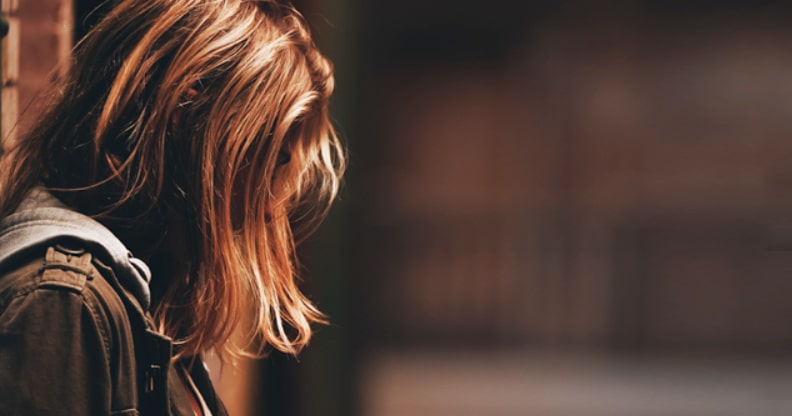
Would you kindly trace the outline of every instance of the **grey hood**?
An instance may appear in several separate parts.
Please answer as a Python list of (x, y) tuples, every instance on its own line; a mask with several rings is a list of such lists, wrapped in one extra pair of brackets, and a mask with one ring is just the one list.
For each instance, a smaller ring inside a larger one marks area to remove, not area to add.
[(150, 270), (142, 260), (135, 258), (118, 238), (104, 226), (92, 218), (71, 210), (42, 188), (34, 188), (14, 213), (0, 220), (0, 268), (17, 254), (32, 248), (48, 244), (65, 237), (76, 239), (85, 243), (90, 253), (112, 268), (122, 286), (137, 299), (144, 311), (150, 308), (150, 292), (149, 288)]

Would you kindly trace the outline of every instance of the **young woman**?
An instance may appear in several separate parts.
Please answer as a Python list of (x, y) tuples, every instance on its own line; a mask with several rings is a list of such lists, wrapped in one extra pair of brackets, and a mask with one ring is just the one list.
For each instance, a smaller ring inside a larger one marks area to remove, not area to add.
[(333, 89), (332, 64), (315, 48), (303, 17), (290, 5), (274, 0), (123, 0), (76, 46), (69, 76), (59, 86), (52, 105), (31, 133), (15, 143), (6, 143), (0, 169), (0, 414), (128, 415), (225, 414), (222, 404), (215, 398), (200, 356), (211, 349), (227, 357), (262, 354), (269, 347), (296, 355), (311, 339), (311, 323), (322, 322), (324, 317), (297, 288), (295, 246), (325, 214), (338, 189), (345, 158), (328, 116), (328, 102)]

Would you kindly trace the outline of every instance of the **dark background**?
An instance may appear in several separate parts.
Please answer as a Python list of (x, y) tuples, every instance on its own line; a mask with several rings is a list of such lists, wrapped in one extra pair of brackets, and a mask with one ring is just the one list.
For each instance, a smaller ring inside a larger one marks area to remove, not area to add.
[[(337, 86), (333, 110), (352, 161), (341, 199), (321, 231), (303, 249), (307, 267), (305, 288), (332, 319), (298, 361), (277, 354), (252, 365), (258, 378), (249, 386), (254, 415), (411, 415), (786, 414), (792, 325), (792, 252), (790, 106), (792, 99), (792, 32), (789, 28), (790, 7), (779, 1), (406, 1), (306, 0), (295, 2), (313, 24), (316, 40), (336, 64)], [(75, 39), (91, 24), (96, 1), (75, 0)]]

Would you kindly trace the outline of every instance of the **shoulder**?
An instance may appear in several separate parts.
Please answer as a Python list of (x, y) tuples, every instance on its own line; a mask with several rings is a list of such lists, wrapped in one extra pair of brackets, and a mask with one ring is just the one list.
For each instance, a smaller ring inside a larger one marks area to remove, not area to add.
[[(0, 414), (19, 414), (18, 409), (37, 409), (42, 414), (125, 414), (137, 406), (137, 384), (133, 337), (129, 318), (122, 300), (100, 271), (101, 266), (87, 251), (56, 245), (34, 251), (0, 273)], [(58, 374), (57, 379), (50, 378), (50, 374)]]
[[(11, 319), (21, 314), (39, 316), (59, 312), (51, 309), (56, 307), (79, 310), (80, 322), (74, 322), (75, 325), (91, 324), (100, 335), (108, 353), (114, 338), (129, 330), (129, 320), (126, 309), (119, 295), (103, 276), (91, 254), (83, 249), (58, 244), (42, 248), (28, 255), (22, 260), (0, 273), (0, 329), (9, 324)], [(46, 322), (37, 322), (36, 325), (46, 325)]]
[(76, 246), (68, 246), (61, 244), (54, 244), (37, 250), (16, 261), (9, 267), (4, 267), (0, 272), (0, 311), (11, 301), (15, 298), (26, 295), (32, 292), (48, 290), (66, 292), (88, 299), (99, 297), (106, 301), (109, 308), (114, 309), (123, 309), (123, 304), (118, 294), (107, 281), (100, 268), (106, 272), (107, 268), (93, 258), (90, 252)]

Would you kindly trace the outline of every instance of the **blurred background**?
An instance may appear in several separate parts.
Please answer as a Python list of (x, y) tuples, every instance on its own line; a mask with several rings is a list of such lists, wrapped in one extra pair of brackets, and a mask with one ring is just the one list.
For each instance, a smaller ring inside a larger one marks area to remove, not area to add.
[[(792, 118), (792, 4), (780, 1), (648, 0), (420, 1), (302, 0), (294, 2), (312, 23), (317, 42), (336, 64), (337, 86), (333, 111), (352, 160), (342, 197), (324, 226), (302, 249), (306, 265), (304, 288), (331, 318), (299, 360), (278, 354), (217, 372), (224, 399), (235, 415), (340, 416), (507, 416), (792, 415)], [(104, 10), (96, 0), (2, 0), (3, 10), (11, 25), (3, 44), (2, 134), (19, 136), (36, 117), (36, 96), (47, 89), (72, 45)]]

